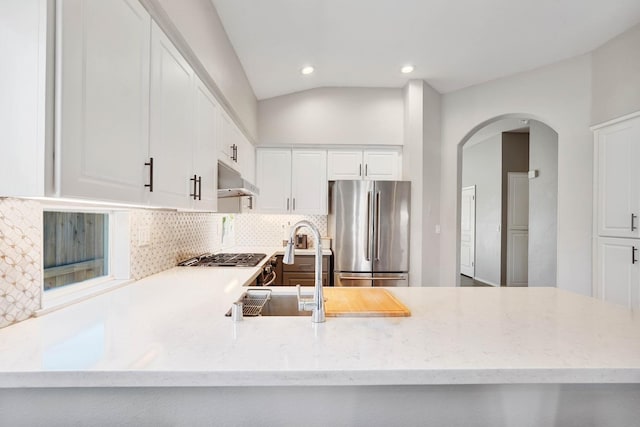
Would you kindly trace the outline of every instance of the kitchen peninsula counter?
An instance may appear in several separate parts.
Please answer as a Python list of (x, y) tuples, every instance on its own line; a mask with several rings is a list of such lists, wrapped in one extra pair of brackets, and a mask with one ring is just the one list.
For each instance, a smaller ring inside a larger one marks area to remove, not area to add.
[[(74, 305), (0, 330), (0, 387), (216, 385), (247, 385), (446, 384), (592, 382), (640, 382), (640, 314), (623, 308), (553, 288), (389, 288), (412, 312), (411, 318), (328, 318), (325, 324), (312, 325), (309, 317), (276, 317), (246, 318), (237, 324), (224, 315), (260, 268), (184, 268), (172, 269)], [(277, 288), (273, 292), (292, 292), (291, 288)]]
[[(260, 268), (217, 268), (177, 267), (71, 306), (0, 330), (0, 386), (6, 396), (11, 389), (91, 388), (236, 387), (243, 386), (274, 387), (397, 386), (547, 384), (586, 384), (633, 385), (636, 394), (640, 380), (640, 314), (627, 309), (553, 288), (476, 288), (428, 287), (392, 288), (388, 289), (411, 310), (411, 317), (385, 318), (328, 318), (324, 324), (312, 324), (309, 317), (276, 317), (248, 318), (236, 323), (224, 315)], [(277, 287), (272, 292), (293, 292), (288, 288)]]

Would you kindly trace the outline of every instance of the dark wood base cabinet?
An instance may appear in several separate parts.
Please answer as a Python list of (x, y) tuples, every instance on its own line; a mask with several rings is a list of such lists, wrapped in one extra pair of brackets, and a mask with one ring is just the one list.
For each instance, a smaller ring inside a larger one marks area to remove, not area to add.
[[(284, 264), (282, 261), (283, 256), (277, 256), (277, 261), (276, 270), (277, 278), (273, 285), (290, 286), (300, 285), (303, 286), (314, 286), (315, 277), (314, 274), (315, 257), (312, 255), (297, 255), (294, 260), (294, 264)], [(331, 255), (324, 255), (322, 262), (322, 278), (323, 286), (331, 286), (330, 280), (331, 278), (330, 270), (331, 262)]]

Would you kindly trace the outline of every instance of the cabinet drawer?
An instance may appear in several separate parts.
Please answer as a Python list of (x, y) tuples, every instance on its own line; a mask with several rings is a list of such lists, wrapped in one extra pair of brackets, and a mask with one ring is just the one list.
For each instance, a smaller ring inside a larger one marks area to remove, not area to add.
[[(282, 279), (282, 285), (287, 286), (293, 286), (297, 285), (306, 286), (315, 286), (314, 279), (315, 281), (314, 273), (298, 273), (284, 272)], [(323, 272), (322, 277), (322, 282), (323, 286), (328, 286), (328, 274)]]
[[(315, 257), (311, 255), (299, 255), (295, 257), (294, 264), (283, 264), (283, 272), (309, 272), (313, 273), (315, 266)], [(322, 261), (322, 271), (326, 273), (328, 270), (328, 256), (323, 256)]]

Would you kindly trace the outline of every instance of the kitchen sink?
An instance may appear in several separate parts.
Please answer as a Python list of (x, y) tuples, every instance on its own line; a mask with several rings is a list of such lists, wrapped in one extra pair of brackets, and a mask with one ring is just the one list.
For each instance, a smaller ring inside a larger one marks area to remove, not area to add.
[[(269, 289), (263, 289), (255, 290), (251, 289), (243, 293), (237, 301), (243, 303), (243, 317), (271, 316), (311, 316), (311, 311), (298, 311), (297, 294), (281, 293), (274, 293)], [(231, 308), (226, 314), (226, 316), (231, 316)], [(312, 295), (303, 295), (303, 297), (308, 297)]]

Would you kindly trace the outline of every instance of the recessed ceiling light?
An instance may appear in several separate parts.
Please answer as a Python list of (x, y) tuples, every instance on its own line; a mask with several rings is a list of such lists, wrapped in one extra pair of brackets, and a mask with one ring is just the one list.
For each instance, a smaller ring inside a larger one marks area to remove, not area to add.
[(414, 66), (410, 65), (406, 65), (401, 68), (401, 72), (404, 74), (406, 74), (410, 73), (414, 71)]
[(310, 66), (306, 66), (301, 69), (301, 73), (304, 75), (308, 75), (313, 73), (314, 71), (314, 67)]

